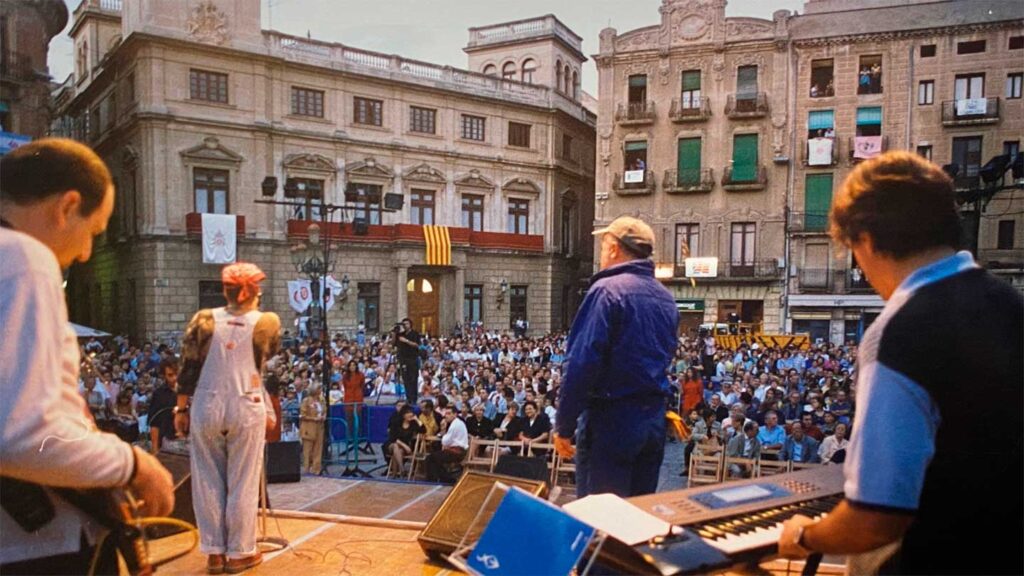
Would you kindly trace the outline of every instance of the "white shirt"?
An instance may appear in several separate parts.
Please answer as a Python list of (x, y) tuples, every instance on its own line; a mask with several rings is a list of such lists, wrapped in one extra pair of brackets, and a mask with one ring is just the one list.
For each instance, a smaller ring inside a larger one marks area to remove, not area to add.
[[(114, 435), (99, 432), (87, 417), (88, 410), (84, 399), (78, 392), (79, 350), (75, 334), (69, 325), (59, 266), (52, 251), (30, 236), (7, 229), (0, 229), (0, 343), (0, 395), (0, 453), (4, 475), (31, 482), (54, 483), (73, 488), (99, 488), (126, 485), (134, 466), (132, 448)], [(78, 551), (86, 517), (64, 501), (53, 497), (57, 517), (33, 535), (26, 534), (4, 511), (0, 510), (0, 564)], [(86, 533), (94, 543), (99, 531), (90, 527)]]
[(461, 419), (456, 417), (448, 426), (448, 428), (442, 439), (442, 448), (460, 447), (467, 450), (469, 446), (469, 441), (468, 432), (465, 424)]

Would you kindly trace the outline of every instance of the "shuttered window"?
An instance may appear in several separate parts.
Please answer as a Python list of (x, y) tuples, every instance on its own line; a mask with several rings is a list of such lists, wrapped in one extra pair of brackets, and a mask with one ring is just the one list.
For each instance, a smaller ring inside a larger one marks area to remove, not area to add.
[(812, 111), (809, 113), (808, 128), (810, 130), (829, 129), (834, 127), (834, 112), (831, 110), (822, 110), (820, 111)]
[(687, 138), (678, 140), (678, 156), (677, 161), (678, 165), (677, 182), (684, 185), (694, 185), (700, 182), (701, 156), (701, 138)]
[(857, 126), (876, 125), (882, 125), (882, 107), (862, 107), (857, 109), (856, 120)]
[(758, 91), (758, 70), (757, 66), (740, 66), (737, 71), (737, 99), (748, 99), (755, 98)]
[(754, 134), (734, 135), (732, 178), (734, 182), (756, 181), (757, 176), (758, 154), (758, 135)]
[(828, 215), (831, 205), (833, 182), (833, 174), (807, 174), (805, 184), (805, 228), (810, 231), (822, 231), (826, 229), (828, 224)]

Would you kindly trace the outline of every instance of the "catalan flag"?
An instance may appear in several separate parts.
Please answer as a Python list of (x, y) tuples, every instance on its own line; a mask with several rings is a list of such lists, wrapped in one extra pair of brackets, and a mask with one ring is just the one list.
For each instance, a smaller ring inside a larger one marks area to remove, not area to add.
[(423, 227), (426, 245), (426, 265), (451, 266), (451, 242), (448, 227), (444, 226), (424, 225)]

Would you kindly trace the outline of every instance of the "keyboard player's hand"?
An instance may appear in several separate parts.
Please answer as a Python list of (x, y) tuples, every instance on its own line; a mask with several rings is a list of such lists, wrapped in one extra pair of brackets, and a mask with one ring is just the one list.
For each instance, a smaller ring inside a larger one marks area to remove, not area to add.
[(799, 544), (800, 528), (815, 524), (814, 520), (806, 516), (800, 515), (795, 515), (784, 523), (782, 532), (779, 539), (778, 546), (778, 552), (781, 557), (793, 559), (800, 559), (808, 557), (812, 552)]

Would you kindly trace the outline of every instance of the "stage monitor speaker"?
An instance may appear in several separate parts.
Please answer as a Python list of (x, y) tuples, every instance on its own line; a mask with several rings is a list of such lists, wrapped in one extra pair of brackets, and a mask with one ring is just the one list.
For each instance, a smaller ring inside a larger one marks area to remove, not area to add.
[[(418, 540), (425, 553), (430, 557), (437, 560), (443, 560), (444, 556), (453, 552), (467, 534), (474, 520), (481, 511), (492, 488), (496, 482), (518, 487), (538, 497), (545, 497), (547, 492), (547, 482), (497, 474), (491, 474), (472, 470), (465, 473), (451, 491), (438, 510), (418, 536)], [(493, 499), (483, 511), (480, 521), (473, 526), (474, 530), (469, 535), (469, 541), (478, 539), (497, 507), (500, 499)]]
[(390, 210), (402, 210), (404, 203), (404, 197), (402, 194), (394, 193), (388, 193), (384, 195), (384, 208)]
[(500, 456), (494, 470), (498, 474), (539, 481), (548, 482), (550, 472), (547, 465), (547, 458), (539, 456), (532, 457), (522, 456), (511, 454), (505, 454)]
[[(174, 486), (175, 505), (170, 516), (194, 525), (196, 524), (195, 514), (192, 501), (190, 461), (190, 457), (187, 452), (175, 450), (163, 449), (156, 456), (163, 466), (171, 473)], [(182, 528), (174, 526), (161, 526), (148, 526), (145, 531), (147, 539), (158, 539), (184, 531)]]
[(268, 484), (279, 483), (299, 482), (301, 478), (301, 463), (302, 449), (301, 442), (293, 441), (289, 442), (274, 442), (266, 444), (266, 451), (265, 464)]

